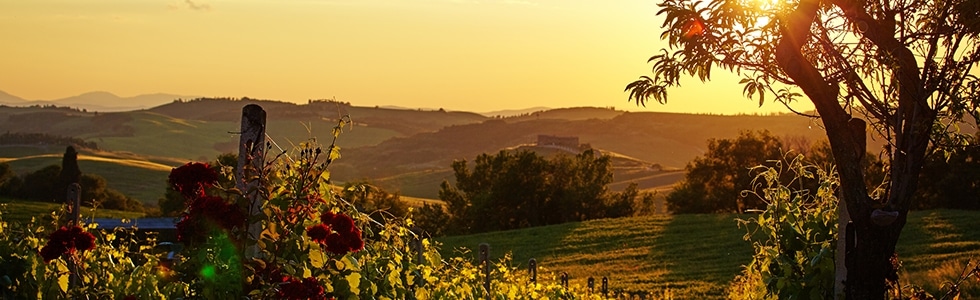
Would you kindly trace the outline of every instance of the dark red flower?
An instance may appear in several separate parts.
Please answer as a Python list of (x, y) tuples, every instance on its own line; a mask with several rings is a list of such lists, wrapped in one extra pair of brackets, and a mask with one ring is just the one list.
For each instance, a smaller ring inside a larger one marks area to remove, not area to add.
[(315, 300), (326, 299), (325, 291), (323, 287), (315, 277), (309, 277), (301, 280), (289, 277), (285, 277), (282, 284), (279, 286), (278, 295), (280, 299), (317, 299)]
[(307, 236), (308, 236), (315, 242), (322, 244), (326, 242), (328, 236), (331, 232), (329, 226), (323, 223), (316, 225), (308, 227), (306, 231)]
[(335, 254), (343, 255), (349, 252), (350, 248), (345, 238), (338, 233), (332, 233), (327, 237), (326, 244), (327, 250)]
[(346, 215), (342, 214), (338, 214), (334, 217), (333, 217), (330, 223), (331, 227), (339, 233), (344, 234), (352, 232), (355, 228), (354, 222), (352, 218)]
[(72, 228), (62, 227), (54, 232), (49, 236), (49, 240), (44, 247), (40, 250), (40, 254), (46, 263), (67, 253), (73, 253), (77, 250), (84, 251), (95, 249), (95, 237), (90, 233), (84, 231), (80, 226), (73, 226)]
[(351, 233), (349, 233), (345, 236), (346, 240), (345, 242), (348, 246), (350, 251), (353, 252), (359, 251), (363, 249), (364, 245), (361, 235), (361, 231), (355, 228)]
[(196, 163), (190, 162), (172, 170), (168, 178), (168, 182), (173, 189), (179, 192), (187, 199), (192, 199), (203, 194), (204, 188), (214, 186), (218, 181), (218, 174), (205, 163)]
[(321, 223), (326, 224), (332, 224), (333, 220), (336, 216), (335, 214), (329, 211), (326, 211), (322, 213), (320, 217)]

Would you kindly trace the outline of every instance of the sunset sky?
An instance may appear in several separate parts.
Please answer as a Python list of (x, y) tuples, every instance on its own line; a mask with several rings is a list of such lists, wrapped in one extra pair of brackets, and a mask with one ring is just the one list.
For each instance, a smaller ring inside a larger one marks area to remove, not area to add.
[(106, 91), (125, 97), (151, 93), (272, 99), (305, 103), (307, 99), (334, 98), (360, 106), (391, 105), (415, 108), (440, 108), (480, 112), (534, 107), (607, 106), (632, 110), (710, 113), (750, 113), (787, 112), (783, 106), (769, 102), (759, 109), (756, 102), (743, 98), (735, 76), (716, 69), (713, 83), (703, 84), (695, 78), (685, 79), (683, 88), (672, 90), (668, 105), (649, 104), (647, 108), (636, 108), (622, 89), (631, 81), (650, 72), (646, 60), (664, 45), (658, 38), (663, 19), (656, 16), (656, 1), (648, 0), (455, 0), (94, 0), (90, 1), (0, 0), (0, 90), (28, 100), (52, 100), (94, 91)]

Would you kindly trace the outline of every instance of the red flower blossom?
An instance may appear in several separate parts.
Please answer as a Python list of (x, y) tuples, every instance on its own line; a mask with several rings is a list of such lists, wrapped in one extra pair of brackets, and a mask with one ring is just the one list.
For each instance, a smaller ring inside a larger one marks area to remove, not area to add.
[(351, 252), (354, 252), (362, 250), (364, 246), (364, 243), (361, 237), (361, 231), (355, 228), (352, 232), (345, 236), (348, 247)]
[(333, 218), (331, 223), (328, 223), (339, 233), (344, 234), (352, 232), (355, 228), (354, 222), (352, 218), (346, 215), (342, 214), (338, 214)]
[(317, 225), (311, 226), (307, 228), (306, 233), (313, 241), (322, 244), (326, 242), (328, 236), (331, 232), (329, 226), (325, 224), (319, 224)]
[(343, 255), (349, 252), (350, 248), (347, 244), (345, 239), (338, 233), (331, 233), (327, 238), (326, 242), (327, 250), (335, 254)]
[(39, 252), (46, 263), (67, 253), (70, 254), (75, 252), (76, 250), (83, 251), (91, 250), (95, 248), (95, 237), (90, 233), (84, 231), (80, 226), (73, 226), (72, 228), (62, 227), (49, 236), (49, 240), (46, 244)]
[(278, 291), (278, 295), (280, 299), (318, 299), (327, 299), (323, 286), (319, 282), (315, 277), (310, 277), (300, 280), (295, 278), (287, 277), (283, 279), (283, 284), (280, 285)]
[[(309, 227), (307, 233), (313, 240), (325, 246), (328, 251), (335, 254), (342, 255), (352, 252), (363, 250), (364, 243), (361, 237), (361, 231), (356, 226), (355, 222), (350, 216), (343, 214), (335, 214), (329, 211), (321, 213), (321, 220), (322, 224)], [(334, 232), (329, 232), (331, 228)]]
[(203, 194), (203, 189), (217, 184), (218, 178), (218, 174), (205, 163), (189, 163), (172, 170), (168, 178), (168, 182), (173, 189), (179, 192), (187, 199), (192, 199)]
[(326, 211), (322, 213), (320, 217), (321, 223), (328, 224), (332, 224), (333, 220), (336, 216), (335, 214), (329, 211)]

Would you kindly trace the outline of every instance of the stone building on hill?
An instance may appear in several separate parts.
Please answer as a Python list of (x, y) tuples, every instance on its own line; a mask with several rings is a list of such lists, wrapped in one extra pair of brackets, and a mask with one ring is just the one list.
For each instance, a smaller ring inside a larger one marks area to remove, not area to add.
[(567, 151), (567, 152), (576, 153), (592, 148), (590, 144), (580, 144), (579, 138), (577, 136), (569, 137), (565, 137), (549, 135), (538, 135), (537, 138), (536, 146), (543, 147), (555, 148)]

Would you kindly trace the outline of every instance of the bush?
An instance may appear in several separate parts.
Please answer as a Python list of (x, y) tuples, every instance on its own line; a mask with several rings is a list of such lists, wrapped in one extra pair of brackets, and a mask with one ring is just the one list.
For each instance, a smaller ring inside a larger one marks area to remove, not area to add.
[[(752, 261), (733, 282), (729, 290), (729, 299), (833, 299), (836, 242), (837, 238), (837, 203), (836, 192), (839, 182), (834, 171), (826, 171), (811, 165), (804, 165), (802, 155), (790, 161), (776, 161), (772, 167), (759, 166), (753, 169), (755, 176), (753, 186), (761, 187), (760, 192), (746, 191), (747, 196), (755, 197), (767, 204), (765, 210), (755, 217), (739, 221), (749, 230), (744, 239), (753, 243), (754, 253)], [(794, 179), (784, 184), (780, 177), (788, 173)], [(814, 189), (811, 184), (812, 180), (818, 182)]]
[[(431, 233), (461, 234), (504, 230), (595, 219), (628, 216), (633, 214), (637, 197), (646, 197), (637, 191), (634, 185), (631, 190), (620, 193), (612, 193), (607, 190), (607, 185), (612, 182), (611, 158), (592, 150), (587, 150), (576, 155), (560, 155), (547, 159), (530, 151), (501, 151), (496, 155), (483, 154), (477, 157), (471, 167), (467, 161), (455, 161), (452, 165), (455, 177), (455, 184), (443, 181), (438, 197), (446, 203), (446, 209), (440, 213), (435, 207), (424, 208), (426, 213), (418, 215), (421, 224), (432, 227), (422, 227)], [(435, 220), (424, 219), (432, 216)]]

